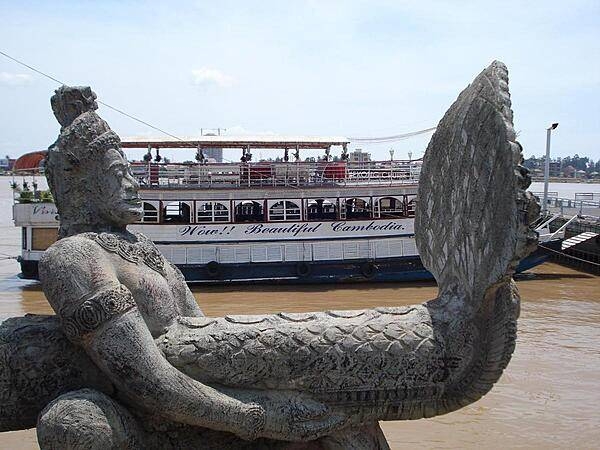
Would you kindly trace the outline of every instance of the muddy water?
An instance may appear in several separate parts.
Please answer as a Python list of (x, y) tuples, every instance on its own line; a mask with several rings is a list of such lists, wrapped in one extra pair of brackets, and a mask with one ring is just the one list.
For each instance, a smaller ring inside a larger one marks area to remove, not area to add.
[[(382, 423), (382, 427), (393, 448), (531, 448), (599, 448), (600, 437), (600, 278), (581, 273), (552, 264), (545, 264), (535, 269), (532, 274), (519, 280), (518, 285), (523, 299), (517, 348), (509, 367), (495, 388), (483, 399), (457, 412), (427, 420)], [(437, 290), (432, 283), (414, 284), (369, 284), (338, 286), (278, 287), (258, 286), (240, 288), (227, 286), (196, 288), (194, 294), (207, 315), (221, 315), (229, 313), (262, 313), (280, 311), (308, 311), (326, 309), (345, 309), (417, 303), (435, 296)], [(50, 309), (37, 283), (18, 280), (18, 267), (15, 261), (0, 259), (0, 318), (29, 313), (51, 313)], [(0, 179), (0, 254), (17, 255), (20, 247), (20, 235), (10, 221), (10, 194), (3, 185), (6, 178)], [(37, 449), (34, 429), (21, 432), (0, 433), (0, 448), (15, 449)]]

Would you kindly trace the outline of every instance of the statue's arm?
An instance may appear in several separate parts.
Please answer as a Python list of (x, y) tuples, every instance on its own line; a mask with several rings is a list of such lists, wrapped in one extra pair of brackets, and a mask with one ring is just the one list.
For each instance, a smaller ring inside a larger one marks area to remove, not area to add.
[(230, 397), (185, 375), (169, 364), (157, 348), (152, 336), (136, 307), (132, 295), (126, 287), (120, 284), (112, 266), (95, 243), (83, 238), (72, 237), (58, 242), (46, 252), (40, 263), (40, 276), (46, 296), (53, 308), (60, 317), (65, 334), (74, 342), (83, 347), (94, 362), (117, 387), (126, 402), (174, 421), (236, 433), (244, 437), (253, 437), (261, 431), (265, 413), (260, 406)]

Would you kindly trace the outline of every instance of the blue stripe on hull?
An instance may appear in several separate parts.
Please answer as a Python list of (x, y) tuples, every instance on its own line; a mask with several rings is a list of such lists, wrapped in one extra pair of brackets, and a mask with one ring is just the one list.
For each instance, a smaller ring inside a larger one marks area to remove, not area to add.
[[(423, 267), (419, 257), (405, 257), (373, 261), (365, 260), (347, 261), (343, 262), (335, 261), (329, 261), (306, 263), (253, 263), (218, 265), (216, 270), (209, 273), (206, 266), (179, 266), (189, 283), (221, 283), (225, 282), (284, 283), (330, 283), (353, 282), (396, 282), (433, 280), (432, 274)], [(540, 264), (547, 260), (548, 256), (542, 253), (536, 252), (520, 262), (517, 273), (527, 270)]]
[(348, 261), (292, 262), (230, 264), (221, 264), (213, 266), (209, 272), (209, 266), (179, 266), (189, 283), (253, 282), (308, 283), (323, 283), (376, 281), (406, 281), (429, 280), (433, 278), (430, 272), (424, 269), (418, 256), (406, 258), (396, 258), (383, 261), (356, 260)]
[[(368, 260), (338, 261), (261, 263), (192, 265), (178, 265), (188, 283), (330, 283), (353, 282), (397, 282), (433, 280), (433, 275), (423, 267), (419, 257), (415, 256), (372, 261)], [(516, 272), (522, 272), (538, 265), (547, 260), (548, 255), (539, 250), (522, 260)], [(37, 279), (37, 261), (28, 261), (25, 266), (22, 261), (22, 277), (27, 278)]]
[(545, 262), (549, 259), (549, 254), (539, 254), (537, 255), (534, 253), (521, 261), (517, 267), (516, 272), (519, 273), (526, 271), (541, 264)]

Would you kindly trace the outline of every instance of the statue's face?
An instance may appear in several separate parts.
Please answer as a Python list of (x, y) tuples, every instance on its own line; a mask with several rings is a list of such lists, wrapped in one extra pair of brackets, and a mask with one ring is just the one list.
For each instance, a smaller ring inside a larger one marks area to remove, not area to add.
[(142, 217), (143, 213), (142, 202), (138, 196), (138, 192), (139, 185), (132, 175), (129, 168), (129, 164), (120, 151), (115, 149), (111, 149), (106, 152), (100, 168), (101, 172), (97, 176), (97, 195), (95, 199), (96, 209), (101, 218), (113, 225), (119, 226), (123, 226), (136, 221)]

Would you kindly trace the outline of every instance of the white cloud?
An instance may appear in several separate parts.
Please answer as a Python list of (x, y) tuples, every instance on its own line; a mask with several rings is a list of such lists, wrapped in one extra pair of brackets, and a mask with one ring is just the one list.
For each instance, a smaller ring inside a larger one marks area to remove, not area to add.
[(219, 87), (229, 87), (233, 85), (235, 81), (233, 77), (224, 73), (217, 69), (204, 67), (192, 70), (192, 76), (193, 84), (200, 86), (204, 86), (215, 85)]
[(20, 86), (30, 84), (33, 80), (33, 76), (26, 74), (20, 74), (5, 72), (0, 72), (0, 84), (11, 86)]

